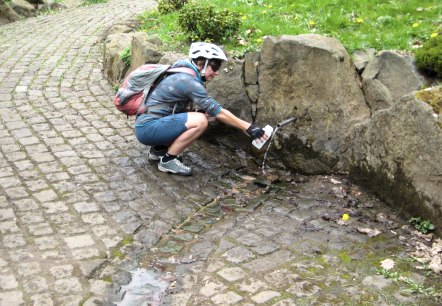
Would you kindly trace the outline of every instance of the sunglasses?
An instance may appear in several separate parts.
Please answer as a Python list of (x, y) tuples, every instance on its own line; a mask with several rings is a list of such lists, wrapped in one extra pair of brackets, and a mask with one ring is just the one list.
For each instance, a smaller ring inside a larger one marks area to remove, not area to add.
[(209, 63), (209, 65), (212, 69), (213, 72), (217, 72), (220, 68), (221, 66), (220, 62), (219, 64), (217, 63)]

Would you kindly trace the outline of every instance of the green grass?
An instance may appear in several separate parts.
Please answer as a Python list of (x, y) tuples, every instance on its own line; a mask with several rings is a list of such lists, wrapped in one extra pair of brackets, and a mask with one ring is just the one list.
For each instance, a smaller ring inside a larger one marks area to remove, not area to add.
[(108, 1), (106, 0), (83, 0), (82, 3), (82, 5), (90, 5), (102, 3), (106, 3)]
[[(442, 35), (442, 2), (438, 0), (305, 0), (276, 0), (272, 1), (254, 0), (203, 0), (197, 2), (210, 4), (221, 9), (225, 8), (241, 13), (242, 24), (239, 35), (223, 45), (231, 56), (240, 56), (246, 52), (260, 48), (265, 36), (295, 35), (310, 33), (320, 34), (337, 38), (347, 49), (351, 53), (355, 50), (365, 48), (373, 48), (377, 50), (399, 50), (410, 51), (417, 46), (421, 45), (433, 35)], [(185, 36), (179, 30), (177, 24), (178, 12), (160, 16), (157, 12), (147, 12), (139, 17), (142, 22), (141, 29), (149, 33), (159, 35), (169, 50), (175, 49), (180, 51), (187, 50), (189, 42), (185, 40)]]

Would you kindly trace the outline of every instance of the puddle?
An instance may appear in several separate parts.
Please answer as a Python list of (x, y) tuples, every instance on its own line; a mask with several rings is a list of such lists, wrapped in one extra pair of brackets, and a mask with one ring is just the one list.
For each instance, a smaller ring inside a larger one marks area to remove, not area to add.
[(131, 272), (132, 278), (131, 282), (127, 285), (122, 286), (120, 291), (123, 295), (123, 299), (115, 305), (122, 306), (152, 306), (161, 305), (161, 300), (166, 294), (167, 289), (169, 286), (169, 282), (164, 279), (164, 275), (152, 270), (140, 269)]

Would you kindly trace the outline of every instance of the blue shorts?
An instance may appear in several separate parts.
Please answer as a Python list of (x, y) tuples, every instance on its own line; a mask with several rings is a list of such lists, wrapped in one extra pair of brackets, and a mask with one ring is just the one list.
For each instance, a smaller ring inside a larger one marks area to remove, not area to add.
[(178, 137), (188, 129), (185, 125), (187, 121), (187, 113), (178, 113), (151, 121), (145, 123), (141, 125), (135, 125), (135, 135), (139, 142), (145, 145), (150, 146), (164, 145), (169, 146)]

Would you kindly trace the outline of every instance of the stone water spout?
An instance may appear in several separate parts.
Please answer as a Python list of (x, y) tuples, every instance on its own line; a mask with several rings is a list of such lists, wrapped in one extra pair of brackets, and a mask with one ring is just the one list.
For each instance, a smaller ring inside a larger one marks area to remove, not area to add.
[(267, 158), (268, 153), (272, 143), (274, 137), (279, 128), (280, 128), (292, 122), (295, 123), (297, 119), (297, 117), (295, 116), (290, 118), (289, 118), (280, 122), (281, 123), (276, 124), (276, 126), (270, 138), (268, 146), (265, 152), (262, 164), (261, 169), (264, 173), (265, 170), (265, 166)]
[(276, 127), (275, 131), (276, 133), (276, 129), (277, 129), (291, 122), (296, 122), (297, 118), (298, 117), (294, 117), (287, 119), (277, 124)]

